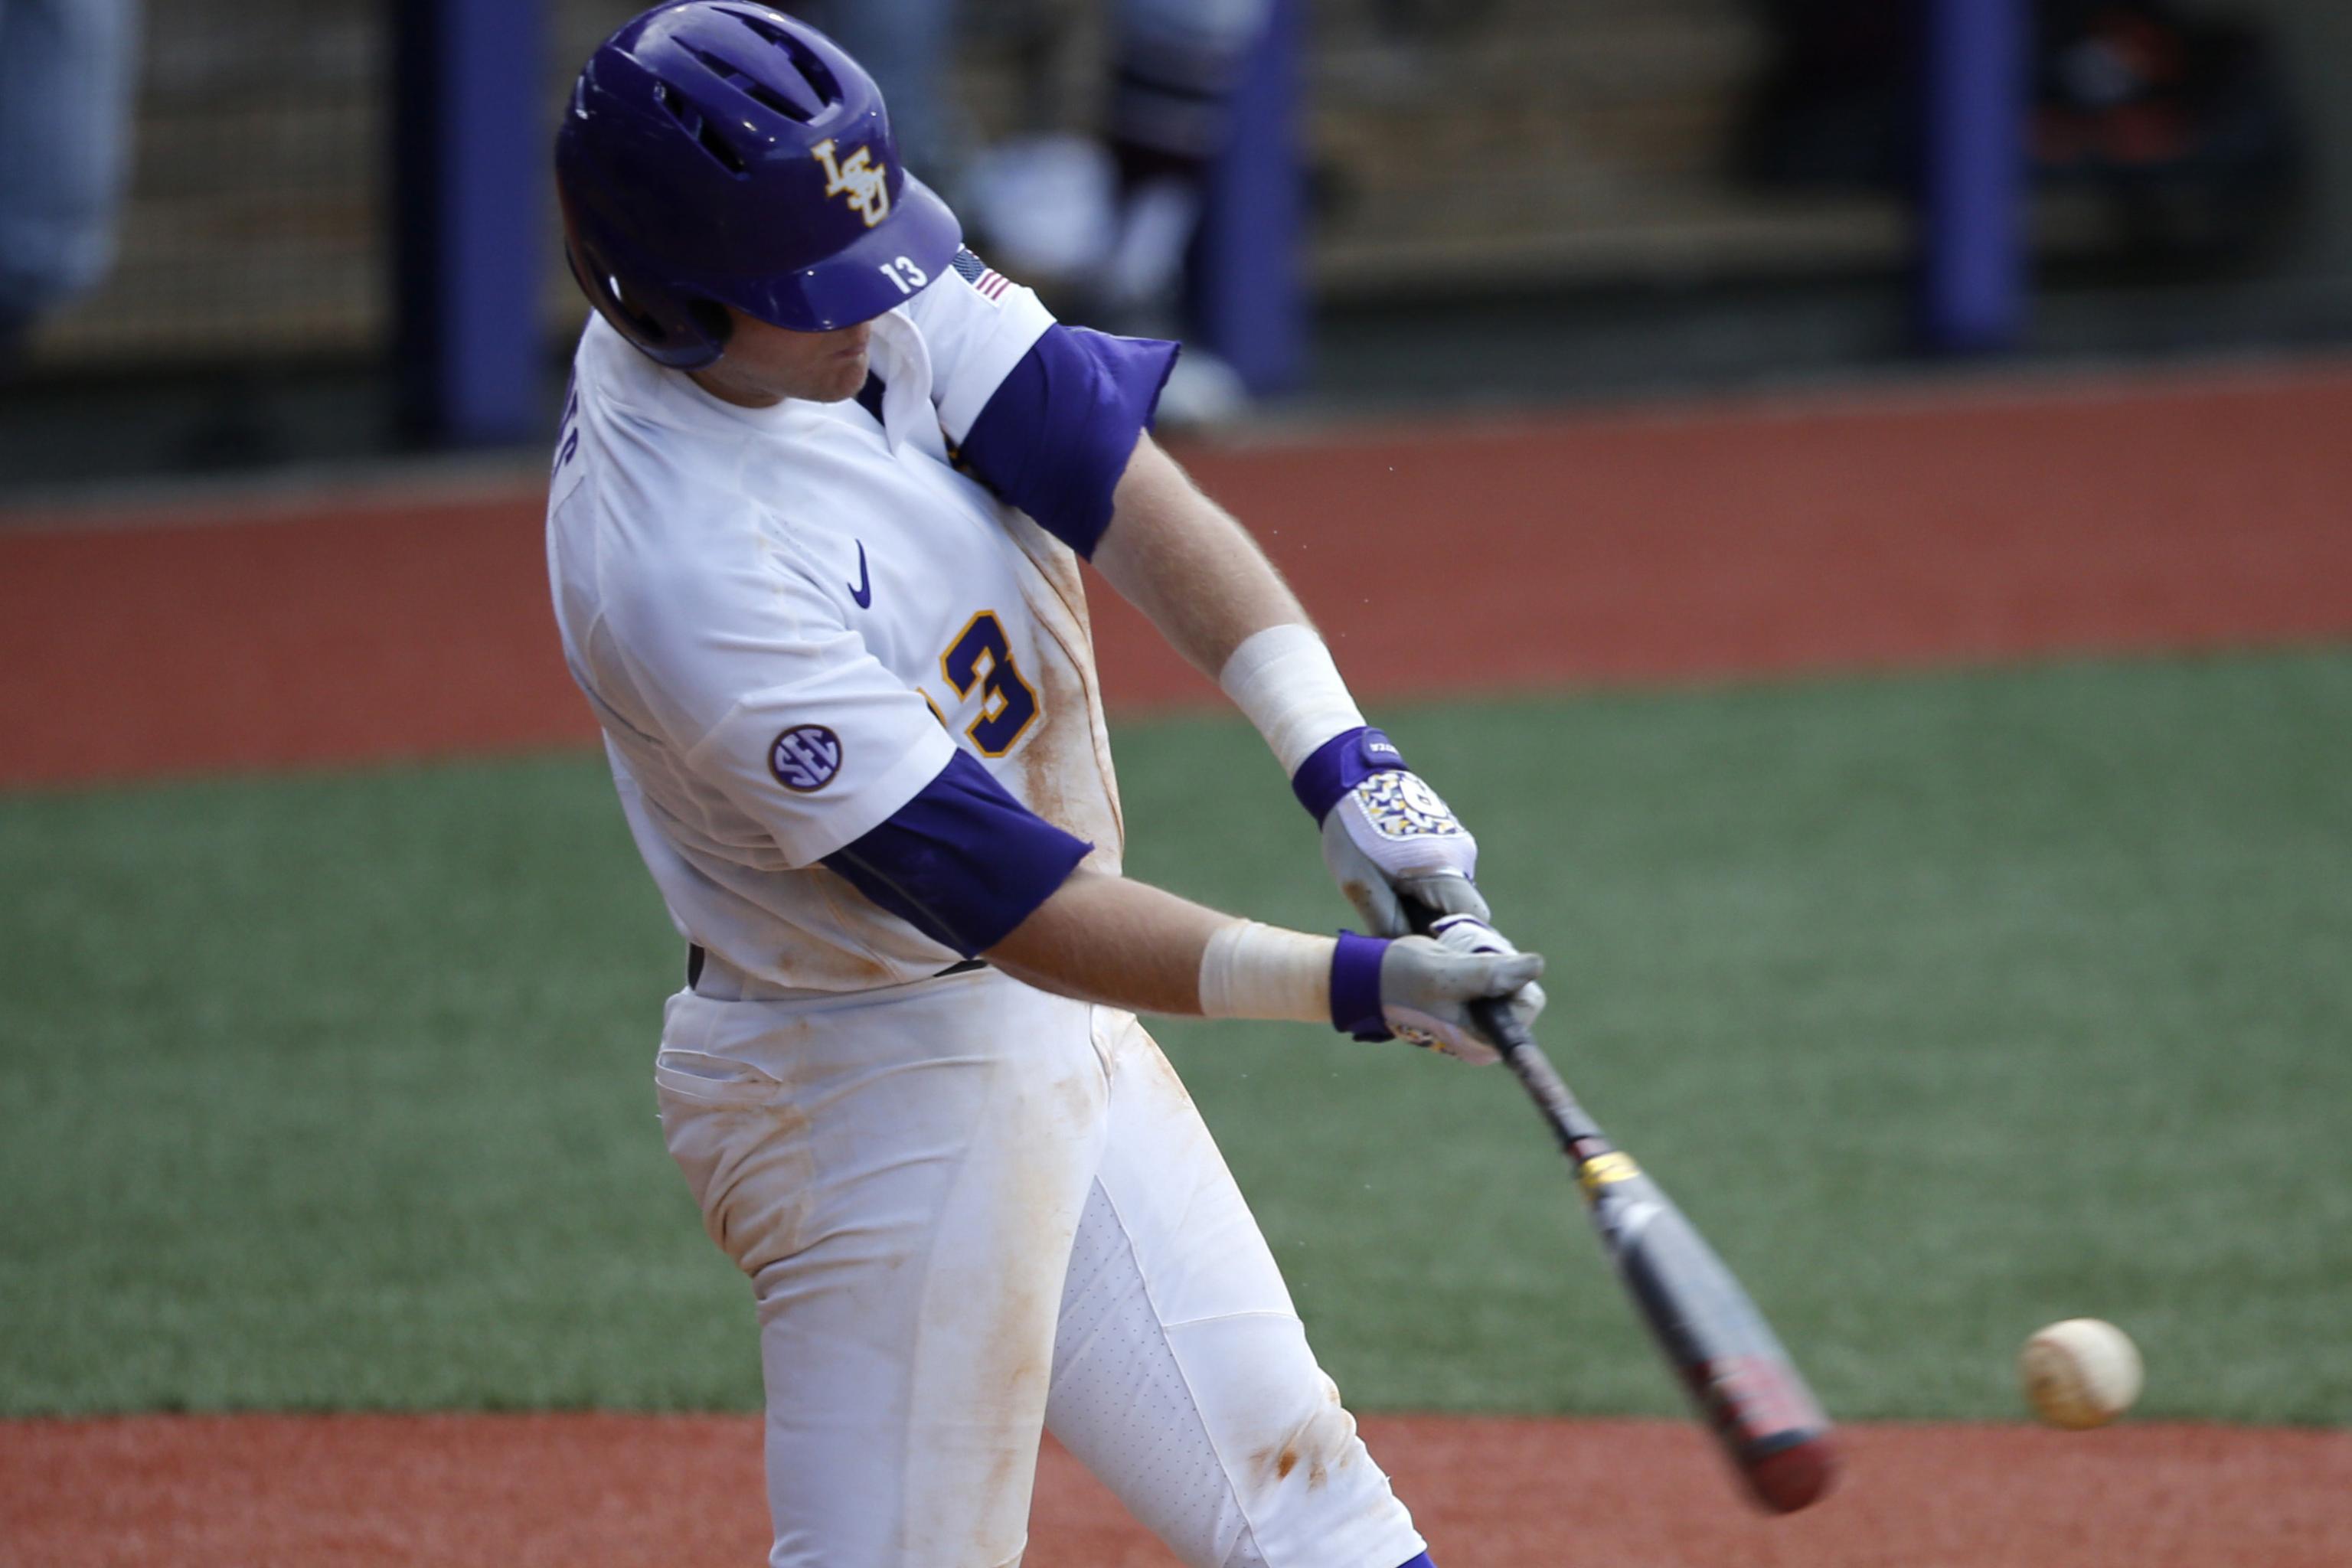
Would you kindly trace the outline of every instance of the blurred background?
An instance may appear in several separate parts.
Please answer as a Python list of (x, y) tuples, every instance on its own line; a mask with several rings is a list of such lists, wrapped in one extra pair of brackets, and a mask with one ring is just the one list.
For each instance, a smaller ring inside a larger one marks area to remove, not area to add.
[[(1244, 0), (1155, 11), (1147, 0), (838, 0), (808, 11), (876, 64), (921, 173), (951, 194), (991, 257), (1079, 320), (1185, 335), (1239, 374), (1180, 402), (1179, 417), (1231, 418), (1244, 397), (1312, 410), (1452, 399), (1538, 401), (1874, 374), (1958, 351), (2075, 360), (2317, 346), (2352, 337), (2352, 108), (2332, 79), (2352, 53), (2352, 16), (2328, 0)], [(5, 188), (18, 244), (0, 330), (13, 343), (0, 408), (0, 485), (15, 487), (533, 444), (546, 432), (583, 306), (562, 270), (546, 168), (551, 126), (581, 60), (633, 7), (625, 0), (9, 0)]]

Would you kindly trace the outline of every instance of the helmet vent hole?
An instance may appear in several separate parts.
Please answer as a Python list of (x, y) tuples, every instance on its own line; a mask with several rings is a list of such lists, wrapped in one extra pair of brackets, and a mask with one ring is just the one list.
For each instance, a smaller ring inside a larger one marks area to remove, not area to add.
[(814, 117), (810, 110), (797, 104), (763, 84), (747, 79), (737, 84), (752, 99), (777, 114), (798, 123), (807, 123)]
[(707, 51), (694, 50), (695, 57), (712, 73), (729, 85), (772, 112), (798, 123), (808, 123), (821, 108), (821, 102), (798, 103), (773, 86), (761, 80), (723, 58)]
[(703, 118), (698, 110), (685, 100), (668, 83), (657, 81), (655, 86), (655, 93), (657, 100), (667, 111), (684, 127), (690, 135), (699, 135)]
[(755, 34), (787, 55), (795, 69), (812, 89), (817, 101), (815, 107), (793, 116), (805, 122), (824, 107), (840, 101), (844, 96), (840, 84), (820, 57), (801, 39), (789, 33), (767, 16), (751, 10), (731, 12)]
[(734, 150), (734, 143), (719, 135), (719, 129), (704, 119), (700, 130), (694, 131), (694, 140), (703, 142), (703, 150), (719, 159), (730, 174), (740, 174), (743, 170), (743, 155)]
[(741, 175), (746, 172), (746, 163), (740, 152), (721, 135), (714, 122), (667, 82), (656, 82), (655, 92), (658, 102), (712, 157), (733, 174)]
[(787, 36), (778, 40), (802, 75), (813, 88), (821, 104), (829, 105), (840, 102), (845, 95), (841, 86), (824, 62), (800, 39)]
[(733, 174), (741, 175), (746, 172), (746, 163), (738, 151), (719, 133), (714, 124), (706, 119), (696, 132), (699, 144)]

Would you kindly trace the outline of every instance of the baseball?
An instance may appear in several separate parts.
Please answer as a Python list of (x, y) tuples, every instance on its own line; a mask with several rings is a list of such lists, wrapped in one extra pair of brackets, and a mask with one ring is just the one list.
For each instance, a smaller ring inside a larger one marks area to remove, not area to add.
[(2072, 1319), (2047, 1326), (2029, 1338), (2019, 1355), (2019, 1373), (2025, 1396), (2043, 1421), (2065, 1429), (2086, 1429), (2107, 1424), (2128, 1409), (2142, 1390), (2143, 1368), (2140, 1354), (2131, 1339), (2112, 1324), (2097, 1319)]

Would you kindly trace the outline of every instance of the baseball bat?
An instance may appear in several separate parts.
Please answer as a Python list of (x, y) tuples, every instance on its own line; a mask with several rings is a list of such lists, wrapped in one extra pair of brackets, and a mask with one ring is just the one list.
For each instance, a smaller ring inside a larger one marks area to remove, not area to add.
[[(1786, 1514), (1805, 1508), (1827, 1493), (1838, 1466), (1831, 1423), (1745, 1289), (1663, 1189), (1610, 1142), (1533, 1039), (1500, 1001), (1472, 1003), (1472, 1016), (1545, 1116), (1572, 1167), (1590, 1216), (1622, 1282), (1665, 1361), (1753, 1500), (1769, 1511)], [(1417, 906), (1411, 910), (1415, 928), (1424, 930), (1434, 916)]]

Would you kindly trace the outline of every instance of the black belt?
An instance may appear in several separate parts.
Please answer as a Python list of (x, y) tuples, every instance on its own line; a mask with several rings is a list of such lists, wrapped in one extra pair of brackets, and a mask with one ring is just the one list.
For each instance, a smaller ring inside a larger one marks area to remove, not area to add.
[[(688, 944), (686, 965), (686, 984), (688, 989), (692, 990), (698, 982), (706, 962), (706, 951), (698, 944)], [(986, 961), (970, 958), (950, 965), (936, 973), (931, 978), (941, 978), (971, 972), (988, 967)]]

